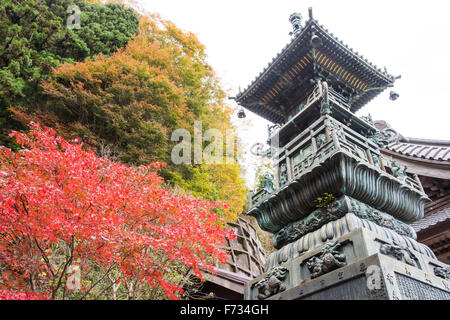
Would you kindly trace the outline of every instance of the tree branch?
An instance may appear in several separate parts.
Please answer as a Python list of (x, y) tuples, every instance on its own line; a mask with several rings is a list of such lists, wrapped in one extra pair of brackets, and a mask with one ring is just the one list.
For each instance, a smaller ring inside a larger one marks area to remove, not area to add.
[(80, 300), (84, 300), (86, 297), (94, 287), (104, 279), (109, 273), (112, 269), (114, 267), (118, 265), (118, 263), (113, 263), (102, 277), (97, 280), (86, 292), (80, 299)]
[(38, 241), (37, 241), (36, 237), (34, 237), (34, 241), (41, 254), (42, 258), (43, 256), (44, 261), (46, 264), (51, 273), (53, 278), (57, 277), (56, 276), (54, 271), (51, 265), (50, 261), (45, 252), (40, 246)]
[(74, 241), (74, 237), (73, 234), (71, 238), (70, 251), (70, 255), (65, 264), (61, 274), (58, 280), (57, 286), (55, 288), (52, 292), (52, 299), (54, 299), (56, 295), (57, 291), (61, 285), (62, 281), (62, 278), (65, 277), (67, 268), (72, 261), (73, 259)]

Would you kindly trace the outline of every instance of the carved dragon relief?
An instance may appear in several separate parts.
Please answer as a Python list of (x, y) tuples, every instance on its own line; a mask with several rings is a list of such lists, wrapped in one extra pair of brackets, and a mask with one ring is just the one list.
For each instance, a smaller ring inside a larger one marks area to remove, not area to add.
[(435, 276), (448, 280), (450, 280), (450, 266), (443, 267), (437, 266), (433, 269)]
[(407, 176), (406, 169), (407, 171), (407, 166), (402, 166), (395, 160), (394, 160), (391, 158), (388, 162), (389, 167), (391, 168), (392, 174), (394, 177), (399, 179), (402, 181), (406, 180)]
[(326, 122), (326, 126), (331, 132), (335, 132), (337, 136), (340, 140), (345, 141), (347, 140), (345, 135), (344, 130), (340, 124), (337, 121), (330, 119)]
[(279, 182), (280, 186), (283, 186), (288, 182), (287, 169), (286, 163), (282, 163), (280, 167), (280, 177)]
[(320, 208), (315, 210), (305, 218), (290, 224), (284, 227), (273, 236), (273, 246), (278, 249), (287, 244), (299, 239), (303, 236), (318, 229), (328, 223), (343, 217), (346, 213), (352, 213), (359, 217), (373, 222), (382, 227), (389, 228), (399, 234), (415, 239), (416, 235), (412, 227), (398, 220), (387, 214), (381, 212), (357, 200), (345, 196), (333, 202), (325, 208)]
[(306, 266), (309, 271), (311, 275), (311, 279), (316, 278), (331, 271), (346, 265), (346, 259), (345, 255), (341, 251), (341, 244), (337, 241), (334, 242), (328, 241), (318, 255), (312, 257), (305, 262)]
[(321, 108), (320, 111), (321, 115), (330, 114), (331, 112), (329, 100), (328, 91), (328, 86), (327, 82), (323, 81), (321, 84), (322, 94), (321, 104)]
[(376, 143), (379, 147), (384, 147), (398, 140), (399, 136), (399, 134), (394, 130), (390, 128), (385, 128), (380, 131), (378, 131), (373, 135), (369, 137), (369, 139)]
[(254, 285), (254, 286), (258, 291), (257, 299), (262, 300), (274, 295), (287, 289), (285, 285), (284, 281), (286, 278), (288, 273), (288, 269), (284, 267), (276, 267), (271, 271), (261, 280)]
[(414, 267), (420, 268), (420, 265), (416, 256), (409, 248), (405, 248), (395, 244), (382, 244), (380, 247), (380, 253), (391, 257), (401, 262), (403, 262)]

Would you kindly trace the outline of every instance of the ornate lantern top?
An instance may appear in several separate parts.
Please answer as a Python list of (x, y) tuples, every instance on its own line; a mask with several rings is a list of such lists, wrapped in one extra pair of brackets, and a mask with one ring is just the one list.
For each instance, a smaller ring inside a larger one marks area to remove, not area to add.
[(275, 123), (285, 123), (291, 117), (297, 113), (300, 105), (305, 101), (312, 88), (320, 81), (326, 81), (332, 90), (338, 94), (348, 104), (350, 112), (355, 112), (388, 87), (392, 87), (394, 82), (398, 78), (391, 75), (384, 69), (378, 68), (358, 53), (345, 44), (314, 19), (311, 12), (303, 28), (301, 15), (297, 13), (291, 15), (290, 20), (293, 25), (292, 40), (268, 65), (243, 92), (232, 98), (240, 105), (268, 120)]

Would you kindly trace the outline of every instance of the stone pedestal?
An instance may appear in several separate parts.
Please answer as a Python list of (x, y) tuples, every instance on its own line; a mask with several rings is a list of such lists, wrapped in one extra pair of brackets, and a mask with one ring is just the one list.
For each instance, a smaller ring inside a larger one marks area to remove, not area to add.
[[(420, 252), (413, 248), (416, 244), (411, 243), (410, 247), (399, 245), (393, 237), (384, 235), (363, 227), (358, 227), (337, 238), (322, 244), (297, 256), (275, 266), (259, 277), (246, 284), (244, 294), (244, 299), (253, 300), (271, 299), (276, 300), (299, 300), (303, 299), (332, 300), (433, 300), (450, 300), (450, 279), (449, 267), (435, 259), (427, 252)], [(291, 256), (298, 247), (291, 246), (290, 251)]]

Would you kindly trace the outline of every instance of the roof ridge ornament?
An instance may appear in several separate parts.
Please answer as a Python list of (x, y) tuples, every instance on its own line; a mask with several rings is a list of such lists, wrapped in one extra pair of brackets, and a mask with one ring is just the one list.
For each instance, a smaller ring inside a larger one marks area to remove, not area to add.
[(312, 20), (313, 20), (313, 8), (311, 7), (308, 8), (309, 19)]
[(303, 18), (301, 14), (296, 12), (290, 15), (289, 20), (293, 26), (293, 32), (290, 32), (289, 35), (292, 35), (297, 36), (302, 30), (303, 29), (302, 24), (302, 20)]

